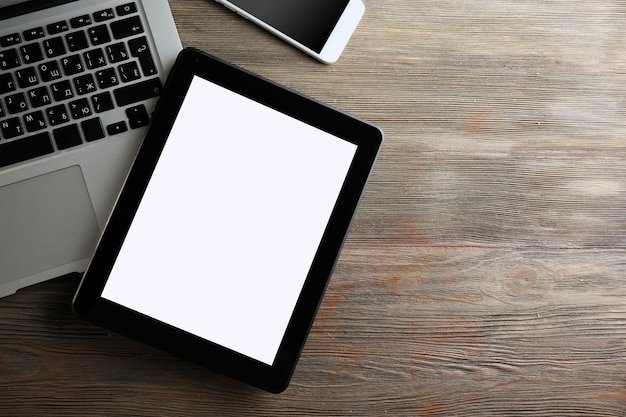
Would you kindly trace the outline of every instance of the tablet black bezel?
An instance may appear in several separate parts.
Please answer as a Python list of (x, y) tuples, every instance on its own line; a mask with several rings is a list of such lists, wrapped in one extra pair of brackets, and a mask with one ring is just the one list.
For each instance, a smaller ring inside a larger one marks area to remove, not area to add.
[[(195, 49), (187, 48), (181, 52), (168, 78), (154, 116), (93, 256), (72, 303), (75, 313), (96, 324), (199, 363), (271, 392), (282, 392), (288, 385), (339, 254), (360, 198), (383, 140), (382, 132), (374, 126), (227, 63)], [(198, 76), (357, 145), (356, 153), (306, 279), (272, 367), (238, 353), (102, 298), (101, 294), (143, 195), (194, 75)]]

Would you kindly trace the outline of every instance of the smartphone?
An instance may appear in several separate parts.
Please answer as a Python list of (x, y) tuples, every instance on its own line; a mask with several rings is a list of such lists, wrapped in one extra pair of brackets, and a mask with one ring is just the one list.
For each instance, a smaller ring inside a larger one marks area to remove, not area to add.
[(338, 59), (356, 28), (364, 12), (365, 7), (362, 0), (215, 0), (253, 22), (324, 63), (333, 63)]

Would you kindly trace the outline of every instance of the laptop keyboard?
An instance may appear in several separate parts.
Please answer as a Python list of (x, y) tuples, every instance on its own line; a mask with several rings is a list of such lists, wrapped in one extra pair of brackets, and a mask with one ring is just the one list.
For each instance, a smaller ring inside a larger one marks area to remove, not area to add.
[(145, 31), (144, 24), (138, 12), (136, 4), (131, 2), (114, 7), (60, 21), (55, 21), (17, 33), (0, 33), (0, 168), (104, 139), (148, 124), (150, 116), (145, 101), (160, 95), (162, 86)]

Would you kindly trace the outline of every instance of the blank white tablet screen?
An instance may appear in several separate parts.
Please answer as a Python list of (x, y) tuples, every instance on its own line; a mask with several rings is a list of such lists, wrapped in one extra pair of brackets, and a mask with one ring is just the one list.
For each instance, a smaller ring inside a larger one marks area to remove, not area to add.
[(310, 126), (196, 76), (193, 80), (151, 180), (102, 294), (107, 299), (267, 364), (272, 364), (319, 244), (356, 151), (356, 145)]

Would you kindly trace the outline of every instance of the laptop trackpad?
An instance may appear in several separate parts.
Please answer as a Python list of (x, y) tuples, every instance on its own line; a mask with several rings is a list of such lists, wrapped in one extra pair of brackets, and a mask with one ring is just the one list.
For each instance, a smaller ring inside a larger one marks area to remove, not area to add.
[(0, 188), (0, 266), (0, 284), (90, 257), (95, 246), (100, 232), (80, 166), (73, 166), (55, 172), (5, 186)]

